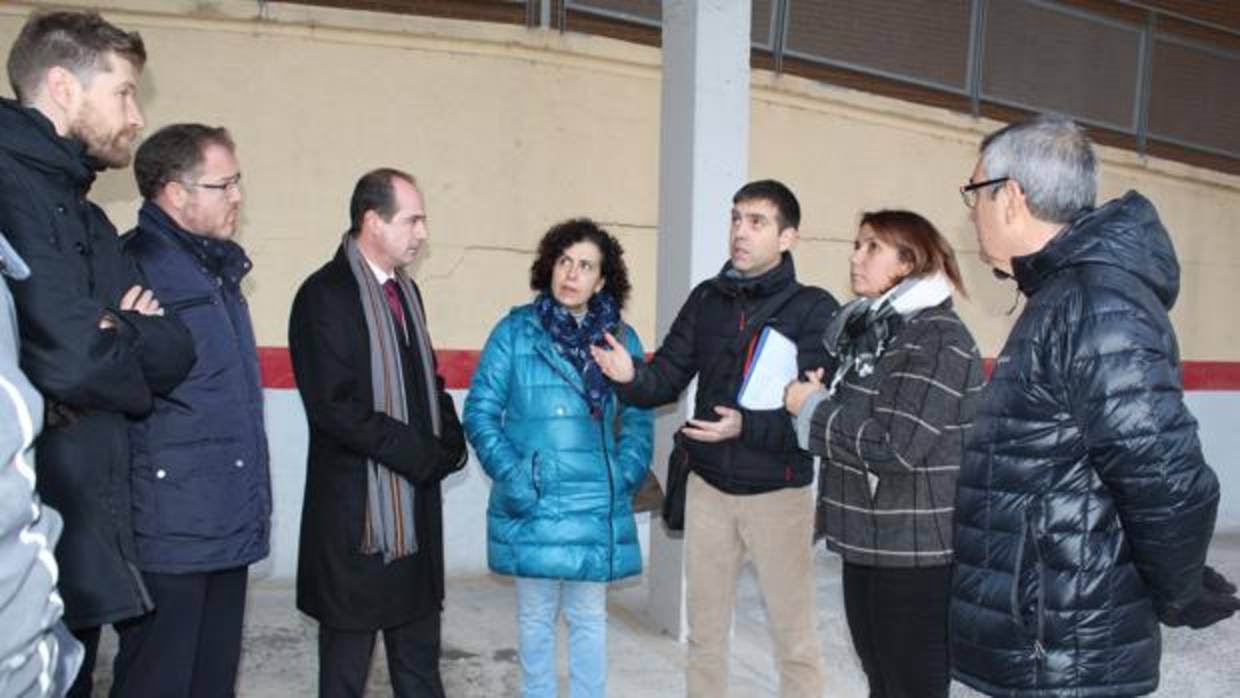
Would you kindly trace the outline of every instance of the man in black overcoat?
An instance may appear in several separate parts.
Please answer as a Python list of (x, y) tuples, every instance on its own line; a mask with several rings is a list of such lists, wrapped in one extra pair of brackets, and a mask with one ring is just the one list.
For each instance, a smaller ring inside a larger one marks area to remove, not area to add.
[(310, 437), (307, 479), (302, 515), (297, 582), (297, 608), (319, 621), (320, 696), (362, 696), (377, 630), (383, 632), (393, 690), (397, 696), (443, 696), (438, 666), (444, 574), (440, 480), (464, 466), (467, 450), (454, 405), (436, 372), (419, 293), (402, 268), (411, 263), (428, 236), (423, 197), (411, 175), (385, 168), (364, 175), (357, 183), (350, 206), (351, 224), (335, 257), (304, 281), (294, 300), (289, 327), (289, 345), (295, 376), (309, 422)]
[(18, 101), (0, 99), (0, 228), (31, 269), (28, 279), (8, 282), (18, 309), (22, 369), (46, 400), (45, 428), (36, 443), (38, 492), (64, 518), (64, 530), (56, 549), (65, 623), (87, 647), (85, 662), (70, 695), (88, 696), (100, 626), (141, 615), (153, 606), (136, 566), (130, 509), (128, 419), (150, 411), (154, 395), (169, 392), (194, 365), (193, 343), (182, 323), (166, 315), (132, 263), (122, 253), (116, 231), (102, 210), (86, 198), (97, 172), (129, 165), (132, 145), (144, 122), (135, 94), (146, 55), (141, 37), (118, 29), (91, 12), (38, 13), (25, 24), (8, 55), (7, 71)]

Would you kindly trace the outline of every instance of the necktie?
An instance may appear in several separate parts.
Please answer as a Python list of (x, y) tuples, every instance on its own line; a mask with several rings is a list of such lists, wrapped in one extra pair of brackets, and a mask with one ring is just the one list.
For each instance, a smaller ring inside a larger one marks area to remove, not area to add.
[(401, 298), (397, 283), (394, 279), (389, 279), (383, 283), (383, 287), (388, 306), (394, 317), (400, 329), (402, 334), (404, 334), (405, 328), (405, 319), (402, 307)]

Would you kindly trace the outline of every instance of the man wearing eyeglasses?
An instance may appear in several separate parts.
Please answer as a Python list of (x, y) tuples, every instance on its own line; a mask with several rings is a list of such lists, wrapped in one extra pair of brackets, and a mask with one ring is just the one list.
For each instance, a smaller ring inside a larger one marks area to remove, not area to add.
[(248, 566), (268, 555), (271, 493), (257, 352), (250, 316), (240, 283), (252, 266), (243, 249), (234, 240), (242, 203), (241, 174), (233, 140), (226, 129), (196, 124), (174, 124), (157, 131), (138, 148), (135, 161), (136, 184), (144, 199), (136, 228), (126, 235), (125, 246), (170, 314), (178, 316), (192, 334), (197, 361), (187, 377), (168, 395), (156, 398), (152, 412), (131, 428), (133, 522), (138, 564), (157, 611), (117, 625), (120, 640), (113, 681), (118, 695), (179, 697), (232, 695), (240, 655)]
[(150, 612), (152, 603), (136, 567), (130, 515), (128, 418), (149, 412), (154, 396), (170, 390), (188, 372), (194, 358), (191, 339), (182, 324), (168, 315), (122, 251), (114, 228), (100, 208), (86, 198), (99, 171), (129, 166), (132, 145), (144, 122), (136, 94), (146, 55), (142, 37), (113, 26), (94, 13), (41, 11), (26, 22), (8, 54), (7, 70), (17, 101), (0, 100), (0, 230), (31, 269), (28, 279), (8, 281), (18, 310), (22, 369), (45, 399), (45, 428), (36, 443), (37, 488), (42, 499), (64, 517), (64, 529), (55, 551), (66, 624), (87, 647), (84, 664), (70, 695), (90, 696), (93, 661), (101, 626)]
[(958, 486), (955, 539), (956, 563), (949, 625), (954, 678), (992, 696), (1140, 695), (1155, 691), (1159, 681), (1160, 625), (1203, 627), (1230, 616), (1240, 605), (1230, 584), (1204, 565), (1219, 496), (1218, 482), (1201, 455), (1196, 422), (1184, 405), (1177, 345), (1168, 312), (1178, 293), (1179, 269), (1172, 243), (1151, 202), (1134, 191), (1094, 209), (1097, 161), (1082, 128), (1062, 117), (1045, 116), (1004, 128), (983, 140), (979, 161), (961, 193), (971, 211), (983, 257), (1001, 278), (1013, 278), (1027, 301), (998, 358), (966, 444)]

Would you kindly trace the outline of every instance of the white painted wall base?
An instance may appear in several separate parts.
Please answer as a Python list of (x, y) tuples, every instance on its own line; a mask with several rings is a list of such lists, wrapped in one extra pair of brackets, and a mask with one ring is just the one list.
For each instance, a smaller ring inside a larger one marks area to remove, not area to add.
[[(304, 411), (296, 390), (265, 390), (265, 411), (270, 448), (274, 505), (271, 556), (254, 568), (255, 576), (287, 579), (295, 577), (301, 505), (304, 489), (308, 434)], [(486, 572), (486, 511), (490, 482), (471, 452), (470, 461), (464, 470), (443, 482), (446, 571), (449, 576), (479, 575)], [(1199, 421), (1205, 455), (1218, 474), (1222, 489), (1217, 530), (1240, 531), (1240, 431), (1235, 426), (1240, 410), (1240, 392), (1197, 392), (1188, 394), (1187, 402)], [(638, 520), (644, 556), (648, 561), (650, 517), (643, 514)], [(450, 391), (460, 408), (464, 401), (466, 390)]]

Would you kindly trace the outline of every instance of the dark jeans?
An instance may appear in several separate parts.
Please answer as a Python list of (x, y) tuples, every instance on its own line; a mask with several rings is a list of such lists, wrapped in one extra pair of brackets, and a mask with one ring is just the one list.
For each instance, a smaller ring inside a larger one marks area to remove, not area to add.
[[(439, 669), (440, 649), (440, 613), (434, 612), (407, 624), (384, 629), (384, 642), (392, 688), (396, 698), (445, 698)], [(319, 698), (359, 698), (363, 696), (372, 657), (376, 632), (339, 630), (319, 625)]]
[(247, 567), (214, 572), (183, 574), (142, 573), (157, 610), (143, 616), (117, 624), (119, 646), (114, 665), (113, 698), (165, 697), (170, 698), (230, 698), (235, 695), (236, 674), (240, 658), (248, 573)]
[(947, 628), (951, 575), (951, 565), (920, 568), (879, 568), (844, 563), (843, 586), (846, 615), (855, 650), (868, 677), (871, 698), (946, 698), (950, 683)]

